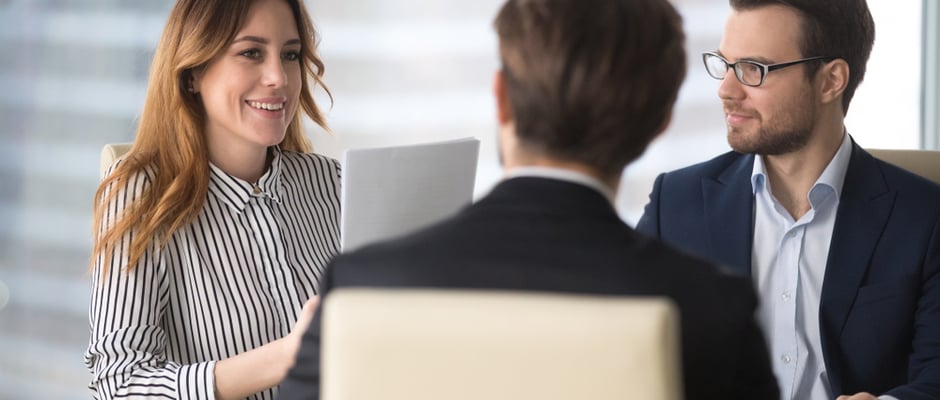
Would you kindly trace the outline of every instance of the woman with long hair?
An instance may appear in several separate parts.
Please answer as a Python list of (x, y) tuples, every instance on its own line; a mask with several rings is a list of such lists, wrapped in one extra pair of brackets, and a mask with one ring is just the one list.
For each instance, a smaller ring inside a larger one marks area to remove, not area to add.
[(316, 54), (317, 37), (302, 0), (179, 0), (174, 6), (153, 59), (146, 99), (133, 146), (123, 160), (113, 165), (96, 192), (94, 206), (93, 288), (90, 305), (91, 339), (84, 359), (93, 376), (90, 387), (96, 398), (132, 397), (189, 398), (274, 398), (276, 386), (292, 363), (303, 331), (313, 314), (320, 275), (329, 258), (339, 250), (339, 163), (313, 152), (301, 124), (303, 114), (325, 129), (325, 121), (311, 94), (312, 87), (322, 86), (323, 64)]

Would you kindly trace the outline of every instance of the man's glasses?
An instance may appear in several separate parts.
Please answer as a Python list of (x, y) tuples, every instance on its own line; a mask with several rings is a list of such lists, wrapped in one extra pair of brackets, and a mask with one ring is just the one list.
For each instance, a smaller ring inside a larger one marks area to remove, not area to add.
[(707, 73), (713, 78), (719, 80), (723, 80), (729, 68), (732, 68), (738, 81), (746, 86), (757, 87), (763, 84), (765, 77), (769, 72), (806, 62), (818, 60), (831, 60), (837, 57), (827, 57), (821, 56), (813, 57), (787, 62), (769, 65), (762, 64), (757, 62), (744, 60), (731, 63), (718, 54), (711, 52), (706, 52), (702, 54)]

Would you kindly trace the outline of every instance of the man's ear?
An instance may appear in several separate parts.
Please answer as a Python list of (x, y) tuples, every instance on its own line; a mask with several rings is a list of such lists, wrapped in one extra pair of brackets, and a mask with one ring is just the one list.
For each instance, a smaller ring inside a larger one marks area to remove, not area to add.
[(514, 119), (513, 113), (506, 86), (504, 75), (502, 70), (498, 70), (494, 75), (493, 84), (493, 90), (497, 108), (497, 117), (499, 124), (503, 125), (513, 121)]
[(835, 59), (823, 65), (817, 73), (817, 79), (819, 79), (819, 84), (820, 102), (827, 103), (837, 101), (841, 104), (841, 99), (849, 80), (850, 68), (846, 61), (841, 59)]

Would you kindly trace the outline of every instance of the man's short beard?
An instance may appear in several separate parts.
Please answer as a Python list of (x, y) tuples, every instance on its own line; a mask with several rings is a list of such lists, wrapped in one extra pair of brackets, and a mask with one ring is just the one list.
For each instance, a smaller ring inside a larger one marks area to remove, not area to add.
[(784, 115), (778, 115), (775, 120), (760, 126), (755, 136), (750, 136), (736, 128), (728, 126), (727, 139), (730, 146), (738, 153), (766, 155), (780, 155), (794, 152), (803, 149), (809, 142), (812, 136), (817, 110), (811, 105), (815, 103), (813, 96), (808, 94), (796, 102), (796, 107), (792, 108), (790, 112)]
[(801, 127), (800, 129), (788, 131), (778, 131), (771, 128), (759, 130), (756, 140), (733, 140), (733, 128), (728, 127), (728, 141), (732, 148), (737, 152), (747, 154), (770, 155), (782, 155), (800, 150), (806, 146), (812, 135), (811, 127)]

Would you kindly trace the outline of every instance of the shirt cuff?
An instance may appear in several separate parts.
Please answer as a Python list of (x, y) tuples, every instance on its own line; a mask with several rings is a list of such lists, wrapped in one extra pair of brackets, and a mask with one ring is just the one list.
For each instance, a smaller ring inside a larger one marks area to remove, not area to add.
[(177, 386), (178, 398), (181, 400), (195, 400), (202, 399), (215, 400), (215, 386), (214, 377), (215, 361), (204, 362), (181, 366), (177, 373)]

